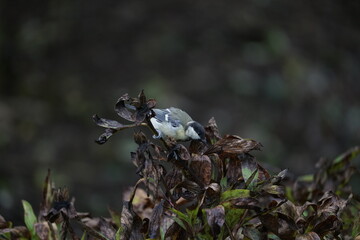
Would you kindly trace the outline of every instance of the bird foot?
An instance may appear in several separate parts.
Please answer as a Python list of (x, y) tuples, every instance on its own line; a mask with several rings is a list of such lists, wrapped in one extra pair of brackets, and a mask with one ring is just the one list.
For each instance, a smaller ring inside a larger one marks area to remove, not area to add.
[(162, 135), (160, 131), (157, 131), (157, 135), (155, 135), (151, 136), (155, 139), (159, 139), (163, 136)]

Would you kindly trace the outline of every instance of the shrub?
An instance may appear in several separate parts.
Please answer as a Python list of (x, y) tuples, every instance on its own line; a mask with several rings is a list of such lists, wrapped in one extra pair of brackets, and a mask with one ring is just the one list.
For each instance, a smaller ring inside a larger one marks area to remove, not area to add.
[[(317, 165), (317, 172), (294, 179), (287, 178), (287, 169), (273, 175), (259, 163), (251, 152), (262, 149), (261, 143), (233, 135), (220, 136), (215, 118), (211, 118), (205, 128), (208, 145), (197, 141), (186, 143), (178, 143), (171, 139), (159, 141), (147, 138), (143, 132), (139, 131), (134, 134), (134, 140), (139, 147), (131, 154), (131, 159), (137, 168), (136, 172), (140, 178), (128, 194), (128, 200), (123, 203), (121, 215), (110, 209), (111, 218), (95, 218), (86, 213), (78, 213), (66, 189), (55, 189), (50, 179), (50, 170), (45, 181), (40, 213), (36, 218), (29, 202), (23, 201), (25, 216), (25, 227), (14, 227), (0, 216), (0, 239), (20, 238), (45, 239), (66, 239), (68, 235), (73, 239), (80, 239), (72, 225), (80, 226), (83, 231), (81, 239), (252, 239), (282, 239), (286, 240), (315, 239), (358, 239), (360, 234), (359, 211), (360, 207), (359, 198), (352, 193), (349, 181), (355, 170), (351, 160), (360, 154), (360, 147), (354, 147), (331, 161), (321, 160)], [(149, 121), (151, 110), (157, 103), (154, 99), (146, 99), (143, 90), (136, 99), (124, 94), (116, 104), (115, 109), (120, 117), (133, 123), (126, 125), (94, 115), (93, 119), (97, 125), (104, 127), (105, 131), (96, 142), (102, 145), (114, 134), (124, 129), (143, 125), (154, 131)]]

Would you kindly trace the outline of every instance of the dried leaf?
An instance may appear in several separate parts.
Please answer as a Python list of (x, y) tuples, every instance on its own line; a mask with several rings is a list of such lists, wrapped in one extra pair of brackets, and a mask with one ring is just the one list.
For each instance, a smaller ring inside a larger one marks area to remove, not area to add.
[(113, 129), (107, 128), (103, 134), (101, 134), (97, 140), (94, 141), (99, 144), (103, 144), (107, 142), (107, 141), (113, 134), (117, 132), (117, 131)]
[(40, 220), (45, 220), (44, 216), (47, 214), (51, 207), (52, 203), (54, 199), (54, 191), (52, 187), (52, 183), (50, 179), (51, 172), (49, 168), (48, 170), (48, 173), (45, 179), (43, 187), (42, 200), (42, 201), (40, 205), (40, 212), (39, 216)]
[(153, 212), (150, 219), (149, 228), (149, 236), (151, 239), (155, 239), (159, 237), (160, 233), (160, 225), (162, 220), (164, 209), (164, 200), (162, 200), (153, 208)]
[(194, 154), (193, 153), (192, 158), (190, 165), (190, 169), (196, 182), (200, 185), (202, 186), (206, 186), (210, 184), (211, 178), (211, 162), (208, 156), (204, 155), (200, 155)]
[[(0, 229), (0, 238), (5, 235), (10, 234), (11, 239), (32, 239), (31, 234), (27, 228), (28, 227), (22, 226), (15, 226), (17, 227), (9, 228)], [(39, 238), (34, 238), (37, 239)], [(7, 239), (6, 237), (5, 239)]]
[(150, 114), (152, 108), (156, 106), (156, 101), (153, 99), (146, 100), (146, 98), (143, 89), (139, 94), (138, 98), (130, 98), (128, 94), (124, 94), (123, 96), (119, 98), (115, 106), (115, 110), (119, 116), (127, 120), (132, 122), (139, 123), (143, 122), (148, 114)]
[(272, 177), (271, 178), (271, 183), (274, 184), (278, 184), (284, 180), (287, 176), (288, 172), (288, 169), (285, 169), (283, 170), (276, 175)]
[(207, 209), (205, 209), (205, 210), (207, 218), (207, 222), (209, 225), (211, 229), (213, 237), (216, 238), (217, 236), (220, 232), (225, 222), (225, 210), (223, 206), (221, 205), (219, 205), (213, 208)]
[(182, 172), (177, 168), (173, 168), (166, 174), (165, 178), (165, 182), (169, 189), (171, 189), (175, 187), (177, 185), (182, 181)]
[[(228, 180), (228, 185), (239, 185), (240, 181), (239, 181), (242, 176), (241, 167), (241, 158), (240, 160), (237, 156), (233, 156), (233, 157), (227, 159), (229, 160), (227, 165), (226, 167), (227, 171), (226, 172), (226, 176)], [(249, 155), (247, 156), (251, 157), (253, 156)]]
[(243, 153), (247, 153), (253, 150), (260, 150), (262, 146), (262, 144), (254, 140), (248, 139), (244, 139), (238, 136), (234, 135), (226, 135), (225, 137), (219, 140), (212, 146), (207, 150), (205, 154), (215, 153), (227, 155), (231, 155), (235, 154), (235, 155)]
[(218, 127), (217, 125), (214, 117), (212, 117), (209, 121), (207, 126), (205, 128), (207, 140), (210, 144), (214, 144), (215, 143), (221, 139), (221, 137), (219, 133)]
[(320, 239), (319, 235), (314, 232), (310, 232), (308, 233), (296, 236), (295, 240), (321, 240), (321, 237)]
[(37, 236), (42, 240), (48, 240), (50, 235), (50, 230), (49, 226), (47, 222), (39, 222), (41, 223), (37, 223), (34, 225)]
[(287, 218), (283, 216), (284, 217), (279, 217), (282, 215), (278, 214), (276, 215), (274, 214), (263, 214), (265, 215), (260, 215), (259, 218), (264, 226), (271, 232), (275, 234), (282, 239), (286, 240), (290, 240), (294, 239), (294, 236), (296, 232), (297, 228), (292, 219)]
[(120, 240), (139, 240), (144, 239), (144, 238), (141, 232), (142, 225), (142, 221), (140, 217), (134, 212), (132, 202), (135, 196), (135, 194), (137, 187), (139, 183), (143, 182), (143, 179), (140, 179), (135, 186), (132, 193), (131, 192), (130, 200), (123, 203), (123, 207), (121, 215), (121, 227)]
[(244, 235), (250, 239), (253, 240), (259, 240), (266, 239), (265, 234), (264, 232), (257, 230), (259, 229), (249, 227), (245, 227), (244, 230)]
[(114, 239), (116, 231), (112, 225), (103, 218), (100, 218), (100, 219), (99, 223), (97, 227), (99, 228), (101, 234), (107, 238), (108, 239)]
[(216, 153), (208, 155), (209, 159), (210, 158), (212, 165), (212, 179), (216, 182), (220, 182), (222, 178), (223, 179), (225, 174), (224, 171), (224, 165), (223, 161)]
[[(147, 144), (148, 142), (146, 135), (141, 131), (137, 131), (139, 132), (135, 132), (134, 135), (134, 139), (135, 143), (139, 145), (141, 148), (143, 144)], [(145, 146), (145, 148), (147, 147), (149, 146)], [(145, 150), (144, 148), (143, 152)]]
[(0, 215), (0, 229), (7, 228), (11, 226), (12, 225), (11, 222), (6, 221), (2, 215)]
[(99, 126), (104, 128), (108, 128), (116, 130), (119, 130), (123, 128), (124, 126), (124, 125), (114, 120), (104, 119), (106, 118), (101, 118), (96, 114), (92, 116), (95, 123)]

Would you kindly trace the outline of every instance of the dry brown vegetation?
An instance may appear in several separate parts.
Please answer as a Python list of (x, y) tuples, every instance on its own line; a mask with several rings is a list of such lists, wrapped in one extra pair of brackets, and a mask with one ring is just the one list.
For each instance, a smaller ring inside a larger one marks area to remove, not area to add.
[[(358, 196), (352, 193), (349, 181), (352, 175), (357, 171), (351, 161), (360, 154), (360, 147), (354, 147), (333, 160), (321, 160), (317, 165), (317, 172), (294, 179), (287, 178), (287, 170), (272, 174), (258, 162), (251, 152), (261, 149), (262, 145), (257, 141), (233, 135), (222, 136), (219, 132), (216, 121), (212, 117), (205, 128), (208, 145), (201, 142), (180, 143), (169, 139), (160, 142), (148, 138), (140, 130), (133, 135), (138, 147), (130, 156), (136, 166), (139, 179), (133, 188), (124, 194), (127, 198), (120, 213), (110, 210), (110, 218), (93, 217), (88, 213), (77, 213), (73, 200), (66, 189), (56, 189), (50, 178), (50, 171), (45, 181), (40, 212), (36, 218), (29, 202), (23, 201), (25, 213), (25, 226), (14, 226), (0, 216), (0, 239), (68, 239), (149, 239), (282, 239), (286, 240), (315, 239), (358, 239), (360, 231), (359, 214), (360, 204)], [(125, 94), (117, 102), (115, 109), (120, 117), (133, 123), (128, 125), (95, 116), (94, 121), (98, 125), (106, 129), (96, 142), (103, 144), (115, 133), (130, 127), (147, 126), (151, 129), (149, 118), (152, 109), (156, 104), (155, 99), (147, 99), (143, 91), (134, 99)]]

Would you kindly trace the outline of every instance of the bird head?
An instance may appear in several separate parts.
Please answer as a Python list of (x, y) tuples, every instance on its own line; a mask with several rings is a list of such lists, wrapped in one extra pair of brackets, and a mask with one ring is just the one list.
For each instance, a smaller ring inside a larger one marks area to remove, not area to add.
[(205, 130), (203, 126), (199, 123), (195, 121), (190, 121), (192, 122), (187, 123), (185, 128), (185, 132), (186, 136), (193, 140), (199, 140), (205, 143), (206, 143)]

